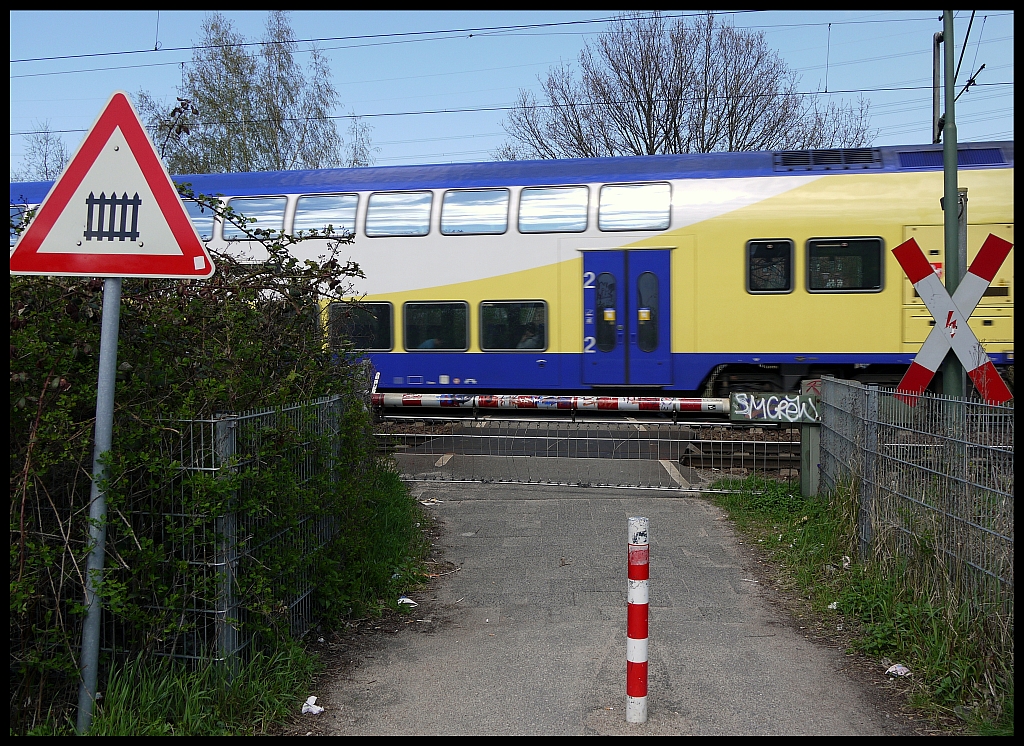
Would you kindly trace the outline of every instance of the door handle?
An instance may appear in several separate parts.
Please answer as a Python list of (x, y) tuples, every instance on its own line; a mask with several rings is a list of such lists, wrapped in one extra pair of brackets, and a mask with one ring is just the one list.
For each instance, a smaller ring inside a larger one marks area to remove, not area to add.
[(540, 368), (544, 368), (547, 362), (546, 359), (537, 359), (536, 362)]

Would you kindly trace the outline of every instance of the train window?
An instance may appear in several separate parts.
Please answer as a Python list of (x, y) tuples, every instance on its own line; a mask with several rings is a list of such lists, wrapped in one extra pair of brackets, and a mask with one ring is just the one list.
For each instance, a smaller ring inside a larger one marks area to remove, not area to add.
[(599, 351), (606, 352), (614, 350), (616, 343), (616, 326), (620, 323), (617, 319), (616, 288), (615, 276), (607, 272), (601, 272), (596, 279), (595, 299), (596, 311), (596, 344)]
[[(27, 227), (27, 222), (23, 227), (21, 223), (26, 213), (31, 210), (34, 210), (39, 206), (35, 205), (10, 205), (10, 246), (13, 248), (21, 234)], [(15, 229), (20, 227), (20, 232)]]
[(607, 185), (601, 188), (599, 212), (599, 228), (603, 231), (638, 230), (663, 230), (669, 228), (671, 202), (670, 185), (666, 183), (655, 183), (651, 184)]
[(404, 335), (405, 350), (468, 350), (468, 302), (409, 302), (404, 305), (405, 324)]
[(210, 207), (205, 207), (192, 200), (183, 200), (187, 213), (201, 240), (208, 241), (212, 240), (214, 217), (213, 212)]
[(793, 291), (792, 273), (794, 245), (792, 241), (787, 239), (773, 239), (771, 240), (753, 240), (747, 242), (747, 291), (751, 293), (788, 293)]
[(485, 190), (452, 190), (445, 193), (442, 205), (441, 220), (441, 233), (445, 235), (480, 234), (500, 234), (506, 232), (508, 220), (509, 193), (507, 189), (487, 189)]
[(645, 271), (637, 277), (637, 344), (639, 349), (644, 352), (652, 352), (658, 347), (659, 299), (659, 285), (657, 276), (653, 272)]
[(331, 347), (337, 348), (347, 341), (357, 350), (392, 350), (392, 304), (384, 302), (339, 303), (331, 303), (329, 310), (329, 330)]
[(808, 253), (807, 286), (809, 292), (872, 292), (882, 290), (883, 242), (881, 238), (830, 238), (809, 240), (807, 244)]
[(365, 230), (366, 235), (371, 237), (394, 236), (417, 236), (428, 235), (430, 215), (433, 193), (428, 192), (378, 192), (370, 195), (366, 219)]
[(303, 196), (298, 198), (293, 224), (292, 232), (296, 234), (305, 231), (325, 231), (328, 225), (332, 227), (332, 235), (349, 235), (354, 233), (358, 195), (354, 194), (337, 194), (333, 195), (325, 195)]
[(481, 304), (481, 348), (485, 350), (546, 349), (546, 303), (539, 301), (532, 302), (485, 302)]
[(518, 227), (521, 233), (565, 232), (581, 232), (587, 229), (588, 188), (584, 186), (527, 188), (521, 190)]
[[(284, 231), (284, 215), (287, 198), (283, 197), (264, 197), (254, 198), (246, 197), (244, 198), (232, 198), (228, 204), (238, 213), (247, 218), (253, 218), (257, 221), (246, 226), (250, 230)], [(224, 240), (247, 240), (247, 235), (243, 230), (229, 223), (224, 223)]]

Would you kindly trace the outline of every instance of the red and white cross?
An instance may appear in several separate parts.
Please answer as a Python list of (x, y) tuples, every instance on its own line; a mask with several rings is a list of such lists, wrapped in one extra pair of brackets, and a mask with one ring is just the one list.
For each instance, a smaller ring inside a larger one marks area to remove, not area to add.
[(967, 322), (1013, 245), (990, 233), (952, 297), (913, 238), (894, 248), (893, 253), (936, 322), (919, 352), (897, 388), (897, 397), (911, 406), (916, 405), (918, 397), (927, 387), (951, 347), (984, 399), (987, 403), (1002, 404), (1013, 397)]

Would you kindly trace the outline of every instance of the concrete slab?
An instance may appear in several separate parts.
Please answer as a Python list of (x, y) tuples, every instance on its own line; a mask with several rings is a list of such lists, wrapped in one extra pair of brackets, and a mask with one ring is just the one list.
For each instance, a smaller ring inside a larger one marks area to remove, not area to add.
[(589, 486), (651, 487), (688, 490), (700, 486), (704, 481), (696, 470), (668, 460), (644, 459), (547, 457), (541, 456), (505, 455), (423, 454), (402, 452), (394, 455), (403, 475), (416, 480), (502, 482), (525, 483), (544, 483)]
[[(324, 693), (320, 728), (332, 734), (740, 734), (903, 735), (908, 731), (874, 707), (868, 694), (841, 672), (843, 653), (815, 646), (786, 624), (755, 583), (746, 582), (737, 542), (722, 512), (704, 500), (662, 492), (487, 484), (419, 483), (416, 497), (443, 501), (428, 508), (444, 529), (443, 557), (462, 567), (414, 597), (431, 623), (410, 625), (409, 632), (377, 639), (350, 676), (332, 682)], [(648, 516), (651, 528), (650, 722), (628, 726), (624, 720), (625, 686), (626, 519), (631, 515)]]

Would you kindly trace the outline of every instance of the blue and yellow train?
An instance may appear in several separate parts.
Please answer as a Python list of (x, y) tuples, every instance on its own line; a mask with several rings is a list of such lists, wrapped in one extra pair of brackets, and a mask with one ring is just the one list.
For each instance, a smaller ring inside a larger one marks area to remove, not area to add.
[[(328, 313), (331, 325), (342, 325), (380, 371), (379, 392), (592, 394), (720, 396), (735, 390), (795, 390), (801, 380), (827, 374), (884, 384), (897, 383), (934, 323), (890, 251), (913, 236), (941, 275), (944, 260), (941, 145), (490, 163), (182, 176), (198, 193), (215, 194), (265, 228), (295, 232), (332, 226), (355, 234), (355, 244), (344, 248), (367, 275), (355, 289), (363, 300), (358, 310), (339, 304)], [(1013, 143), (989, 142), (960, 145), (959, 185), (968, 189), (968, 251), (970, 260), (990, 233), (1013, 242)], [(997, 367), (1013, 365), (1013, 262), (1011, 253), (969, 322)], [(239, 234), (192, 209), (196, 229), (215, 249), (251, 251)], [(50, 184), (11, 184), (12, 207), (41, 202)], [(316, 241), (298, 245), (312, 257), (324, 252)]]

